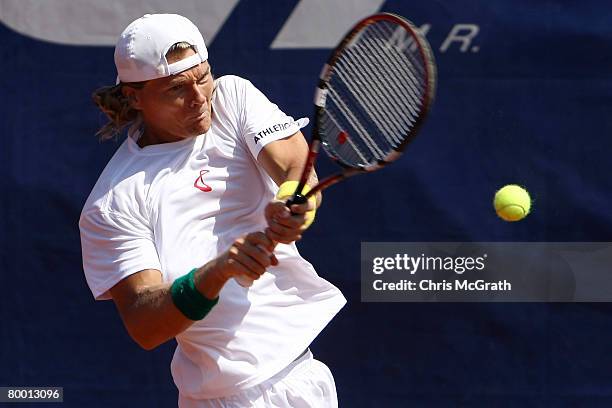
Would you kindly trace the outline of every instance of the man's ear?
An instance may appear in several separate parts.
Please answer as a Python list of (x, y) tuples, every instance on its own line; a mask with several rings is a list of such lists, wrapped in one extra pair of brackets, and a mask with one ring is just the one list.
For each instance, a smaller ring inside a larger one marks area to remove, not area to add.
[(127, 97), (130, 104), (132, 108), (137, 110), (141, 110), (141, 102), (142, 98), (140, 90), (129, 86), (123, 86), (121, 89), (122, 94)]

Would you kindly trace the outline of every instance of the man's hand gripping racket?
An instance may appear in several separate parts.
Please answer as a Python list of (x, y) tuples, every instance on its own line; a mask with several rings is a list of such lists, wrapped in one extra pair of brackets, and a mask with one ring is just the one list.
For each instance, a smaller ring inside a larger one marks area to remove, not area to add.
[[(365, 18), (354, 26), (335, 49), (322, 70), (314, 98), (315, 118), (307, 161), (295, 192), (287, 204), (304, 203), (314, 194), (353, 175), (375, 171), (398, 159), (404, 149), (416, 136), (433, 103), (436, 85), (436, 69), (434, 57), (428, 42), (412, 23), (400, 16), (388, 13), (381, 13)], [(340, 166), (343, 170), (322, 180), (307, 193), (303, 195), (304, 187), (311, 173), (321, 146), (330, 158)], [(240, 275), (236, 280), (243, 286), (251, 286), (252, 280)]]

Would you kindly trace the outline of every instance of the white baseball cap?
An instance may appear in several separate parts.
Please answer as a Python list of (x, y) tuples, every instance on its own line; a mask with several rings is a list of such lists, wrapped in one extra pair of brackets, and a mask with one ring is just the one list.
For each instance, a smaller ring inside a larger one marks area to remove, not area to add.
[[(174, 14), (147, 14), (128, 25), (121, 35), (115, 47), (114, 59), (118, 74), (117, 82), (140, 82), (173, 75), (193, 67), (207, 60), (208, 54), (202, 35), (196, 26), (188, 19), (182, 16)], [(166, 54), (171, 46), (180, 42), (187, 42), (195, 48), (196, 54), (171, 64), (166, 59)]]

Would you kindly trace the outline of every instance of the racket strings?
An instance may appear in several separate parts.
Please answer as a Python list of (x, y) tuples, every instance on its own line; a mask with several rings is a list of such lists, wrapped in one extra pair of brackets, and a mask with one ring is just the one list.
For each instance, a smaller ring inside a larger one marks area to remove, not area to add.
[(379, 24), (371, 26), (372, 29), (380, 32), (382, 36), (386, 36), (389, 37), (390, 41), (394, 41), (400, 46), (404, 48), (410, 48), (410, 52), (397, 53), (397, 56), (407, 59), (409, 64), (408, 66), (413, 73), (415, 78), (425, 78), (427, 74), (426, 69), (421, 58), (421, 56), (418, 51), (419, 50), (418, 45), (412, 36), (405, 37), (407, 33), (405, 29), (386, 23), (388, 24)]
[[(381, 149), (381, 144), (371, 137), (371, 129), (366, 129), (365, 120), (356, 117), (361, 114), (355, 108), (355, 102), (346, 100), (341, 94), (342, 91), (338, 91), (333, 87), (329, 88), (330, 94), (328, 100), (332, 102), (332, 107), (324, 111), (322, 121), (328, 125), (322, 129), (328, 137), (324, 138), (323, 145), (325, 148), (332, 149), (334, 157), (338, 157), (351, 164), (363, 164), (372, 163), (375, 158), (381, 158), (385, 156), (385, 151)], [(350, 104), (352, 108), (347, 107)]]
[[(398, 83), (395, 79), (391, 79), (392, 73), (383, 67), (381, 74), (381, 78), (369, 78), (363, 82), (368, 89), (368, 93), (375, 103), (370, 103), (370, 108), (378, 110), (386, 114), (394, 114), (397, 106), (402, 104), (402, 101), (412, 96), (407, 94), (400, 95), (396, 89), (402, 90), (402, 88), (405, 84)], [(361, 50), (355, 50), (351, 52), (346, 52), (348, 57), (344, 61), (355, 59), (355, 64), (353, 67), (353, 72), (360, 72), (359, 65), (368, 66), (379, 63), (376, 59), (372, 58), (369, 54), (361, 52)], [(390, 133), (390, 137), (395, 137), (396, 140), (402, 140), (398, 135), (408, 129), (402, 125), (402, 121), (396, 116), (394, 121), (389, 121), (395, 127), (394, 131)]]
[[(378, 128), (377, 130), (381, 135), (396, 133), (384, 125), (386, 121), (379, 113), (368, 108), (371, 103), (363, 93), (359, 91), (361, 83), (355, 85), (344, 77), (341, 69), (335, 71), (340, 81), (330, 81), (328, 88), (330, 93), (328, 99), (332, 103), (326, 110), (327, 114), (333, 118), (335, 126), (328, 135), (338, 134), (345, 130), (351, 136), (347, 139), (352, 142), (348, 144), (331, 142), (338, 156), (353, 164), (356, 158), (360, 158), (360, 164), (371, 163), (384, 158), (392, 145), (396, 144), (392, 139), (388, 139), (388, 146), (382, 146), (380, 136), (376, 136), (369, 121), (374, 121)], [(370, 96), (376, 93), (368, 92)], [(343, 122), (344, 126), (338, 123)], [(379, 130), (383, 129), (384, 133)]]
[[(348, 122), (344, 119), (342, 112), (327, 110), (322, 113), (320, 120), (322, 133), (332, 137), (347, 134), (346, 140), (332, 140), (326, 137), (323, 141), (323, 146), (336, 157), (341, 158), (348, 163), (369, 163), (376, 154), (375, 148), (366, 143), (370, 140), (360, 137), (348, 135), (347, 128), (349, 133), (352, 128)], [(382, 153), (379, 148), (378, 155)]]
[[(404, 130), (398, 128), (396, 122), (386, 120), (384, 107), (386, 103), (380, 92), (374, 92), (375, 87), (361, 71), (355, 69), (357, 63), (352, 55), (347, 54), (347, 58), (337, 63), (335, 72), (339, 75), (340, 80), (344, 82), (365, 110), (371, 102), (369, 97), (375, 102), (369, 111), (372, 115), (372, 118), (379, 129), (390, 136), (390, 143), (395, 143), (399, 144), (402, 141), (394, 135)], [(350, 81), (348, 77), (344, 72), (345, 69), (350, 70), (356, 73), (354, 80)]]
[[(363, 47), (354, 46), (347, 49), (345, 53), (346, 58), (339, 59), (336, 66), (341, 66), (345, 63), (350, 71), (343, 79), (347, 84), (356, 82), (367, 89), (369, 100), (364, 100), (364, 106), (379, 113), (379, 116), (385, 117), (387, 113), (393, 113), (395, 105), (403, 103), (398, 94), (392, 89), (401, 85), (395, 82), (393, 73), (385, 69), (386, 67), (379, 62), (368, 50), (364, 50)], [(387, 131), (382, 133), (387, 134), (399, 144), (401, 138), (397, 136), (407, 129), (404, 127), (398, 127), (401, 121), (396, 117), (394, 121), (383, 120), (389, 125), (380, 125), (379, 129)], [(363, 67), (372, 67), (376, 67), (381, 74), (378, 79), (364, 73)], [(364, 39), (362, 45), (367, 45), (368, 41)], [(394, 130), (389, 128), (394, 126)]]
[(346, 102), (340, 93), (342, 91), (337, 91), (335, 87), (331, 86), (329, 88), (331, 98), (352, 127), (355, 129), (360, 137), (358, 140), (362, 140), (370, 153), (376, 156), (384, 156), (385, 153), (380, 148), (375, 140), (370, 136), (370, 129), (367, 129), (367, 124), (362, 122), (364, 121), (358, 118), (354, 108), (353, 110), (348, 106), (354, 106), (356, 102)]
[(419, 46), (408, 31), (399, 25), (385, 21), (378, 21), (370, 24), (357, 33), (335, 59), (327, 83), (328, 94), (325, 109), (320, 113), (321, 133), (324, 148), (331, 154), (350, 166), (365, 167), (378, 163), (400, 147), (415, 127), (423, 111), (427, 84), (427, 70)]
[[(362, 153), (362, 149), (356, 145), (353, 138), (347, 138), (345, 143), (349, 144), (346, 147), (341, 145), (338, 151), (338, 155), (351, 163), (368, 163), (369, 159)], [(336, 120), (331, 114), (327, 113), (321, 117), (321, 124), (323, 128), (323, 132), (327, 134), (340, 134), (343, 130)]]
[[(415, 102), (420, 102), (422, 98), (422, 91), (419, 91), (419, 83), (424, 82), (424, 77), (419, 73), (411, 70), (412, 65), (405, 56), (403, 52), (392, 52), (398, 50), (388, 47), (383, 38), (392, 37), (394, 35), (378, 29), (381, 24), (373, 24), (369, 27), (374, 33), (375, 37), (364, 39), (363, 44), (369, 53), (379, 59), (377, 62), (384, 71), (385, 75), (383, 78), (390, 79), (406, 99), (404, 99), (414, 116), (418, 115), (418, 106)], [(388, 58), (381, 63), (382, 55), (379, 50), (386, 48), (389, 52), (384, 52), (384, 56)], [(399, 97), (399, 93), (391, 91), (391, 95)]]
[[(422, 101), (423, 86), (427, 80), (426, 71), (423, 60), (417, 60), (416, 53), (396, 52), (388, 54), (392, 57), (391, 61), (394, 65), (397, 73), (405, 74), (397, 77), (403, 80), (408, 85), (408, 89), (414, 99), (408, 101)], [(388, 36), (392, 38), (400, 32), (406, 33), (405, 30), (393, 29), (387, 24), (380, 24), (376, 25), (372, 25), (372, 30), (379, 30), (380, 36)], [(417, 43), (410, 37), (409, 45), (402, 44), (402, 47), (410, 47), (412, 51), (412, 45)], [(383, 29), (386, 25), (387, 29)]]

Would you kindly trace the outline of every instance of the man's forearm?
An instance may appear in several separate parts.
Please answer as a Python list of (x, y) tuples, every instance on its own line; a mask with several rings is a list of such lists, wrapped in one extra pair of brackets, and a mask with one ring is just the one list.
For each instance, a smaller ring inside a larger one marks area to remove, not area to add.
[[(139, 291), (130, 307), (122, 315), (128, 331), (134, 340), (142, 347), (148, 350), (152, 349), (176, 336), (192, 325), (194, 321), (189, 319), (175, 306), (170, 292), (171, 284), (162, 284), (146, 287)], [(196, 287), (201, 294), (210, 300), (216, 298), (227, 280), (222, 274), (217, 272), (218, 258), (197, 269), (195, 276)]]
[[(259, 154), (257, 160), (261, 164), (268, 174), (275, 182), (279, 186), (286, 181), (300, 181), (304, 166), (307, 160), (307, 156), (309, 151), (307, 142), (301, 132), (299, 131), (288, 138), (274, 141), (266, 145)], [(313, 169), (309, 178), (306, 183), (312, 187), (318, 183), (316, 173)], [(321, 193), (316, 193), (317, 208), (321, 203)]]

